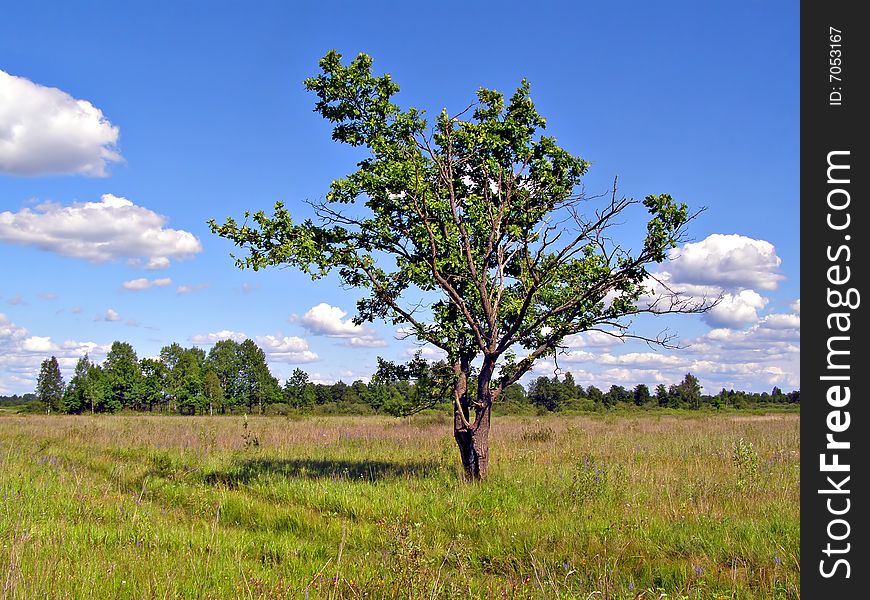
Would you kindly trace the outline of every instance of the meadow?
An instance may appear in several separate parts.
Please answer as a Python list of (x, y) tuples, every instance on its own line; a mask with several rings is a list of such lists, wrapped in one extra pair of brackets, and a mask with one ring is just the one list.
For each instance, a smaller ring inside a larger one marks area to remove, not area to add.
[(799, 414), (678, 416), (645, 412), (641, 415), (498, 417), (493, 421), (490, 476), (483, 484), (464, 484), (449, 420), (437, 414), (406, 419), (382, 417), (302, 417), (0, 416), (0, 598), (149, 598), (458, 598), (743, 599), (800, 598)]

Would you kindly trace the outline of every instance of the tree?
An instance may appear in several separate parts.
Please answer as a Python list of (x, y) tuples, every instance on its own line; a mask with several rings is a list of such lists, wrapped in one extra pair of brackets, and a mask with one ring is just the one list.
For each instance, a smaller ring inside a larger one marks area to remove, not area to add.
[(55, 356), (51, 356), (51, 358), (44, 360), (41, 364), (40, 372), (37, 380), (36, 393), (38, 398), (44, 405), (46, 409), (46, 413), (50, 414), (52, 410), (58, 411), (61, 407), (64, 394), (65, 386), (59, 367), (58, 361)]
[(664, 384), (661, 383), (656, 386), (655, 391), (656, 399), (660, 407), (666, 407), (669, 403), (669, 394), (668, 390)]
[(597, 403), (604, 403), (604, 392), (594, 385), (590, 385), (587, 389), (586, 393), (588, 398)]
[(166, 384), (167, 370), (162, 361), (150, 358), (143, 358), (140, 362), (140, 370), (142, 374), (142, 392), (140, 400), (142, 410), (152, 411), (154, 406), (163, 404), (166, 396)]
[(93, 366), (87, 354), (85, 354), (77, 361), (73, 375), (64, 393), (63, 400), (63, 408), (65, 412), (72, 414), (78, 414), (89, 408), (93, 409), (93, 382), (91, 377)]
[(313, 407), (316, 401), (314, 386), (310, 383), (308, 374), (299, 368), (295, 368), (289, 379), (285, 382), (284, 391), (284, 397), (286, 402), (295, 408), (309, 408)]
[(179, 356), (171, 375), (173, 383), (173, 394), (176, 399), (178, 412), (185, 414), (195, 414), (202, 406), (204, 402), (203, 375), (200, 362), (192, 347), (183, 351)]
[(247, 339), (238, 346), (239, 390), (239, 398), (247, 404), (248, 411), (252, 413), (254, 405), (258, 407), (259, 414), (263, 414), (263, 404), (274, 402), (281, 398), (281, 390), (278, 382), (268, 369), (264, 352), (251, 339)]
[(681, 383), (676, 386), (676, 394), (680, 399), (683, 402), (694, 408), (700, 408), (701, 394), (702, 388), (697, 377), (688, 372)]
[(228, 407), (232, 407), (237, 401), (241, 394), (241, 385), (239, 380), (240, 370), (240, 344), (233, 340), (229, 339), (217, 341), (208, 354), (206, 361), (210, 370), (216, 374), (223, 390), (223, 397), (220, 403), (220, 412), (224, 413)]
[[(629, 331), (628, 317), (642, 313), (700, 312), (710, 305), (705, 301), (692, 301), (660, 288), (651, 300), (642, 300), (650, 276), (646, 266), (663, 261), (680, 240), (692, 215), (668, 194), (646, 196), (642, 203), (649, 213), (646, 235), (635, 252), (613, 241), (608, 229), (639, 201), (617, 197), (616, 185), (596, 209), (580, 190), (589, 163), (560, 147), (552, 137), (540, 135), (546, 123), (531, 101), (529, 84), (524, 80), (508, 101), (497, 91), (479, 89), (476, 103), (452, 117), (443, 109), (431, 129), (418, 108), (402, 109), (391, 100), (399, 89), (389, 75), (372, 75), (372, 58), (362, 53), (345, 67), (338, 52), (330, 51), (320, 62), (322, 73), (305, 81), (306, 88), (317, 96), (315, 110), (333, 125), (333, 140), (367, 151), (354, 173), (333, 181), (324, 201), (314, 206), (318, 220), (295, 224), (283, 203), (277, 203), (271, 217), (262, 212), (247, 213), (241, 226), (231, 217), (222, 225), (210, 220), (212, 231), (241, 247), (247, 254), (235, 261), (241, 269), (292, 265), (316, 279), (335, 271), (346, 286), (364, 289), (368, 294), (357, 302), (356, 324), (381, 319), (410, 327), (417, 338), (446, 352), (454, 417), (454, 435), (468, 480), (485, 478), (489, 461), (489, 437), (492, 403), (540, 359), (554, 355), (568, 336), (601, 327), (613, 335), (643, 337)], [(667, 345), (674, 339), (666, 334), (647, 341)], [(420, 311), (416, 301), (422, 292), (429, 309)], [(479, 364), (472, 387), (472, 364)], [(514, 349), (527, 353), (516, 361)]]
[(637, 406), (641, 406), (645, 404), (651, 398), (649, 387), (645, 384), (641, 383), (636, 386), (633, 392), (634, 401)]
[(213, 370), (208, 370), (203, 380), (203, 393), (208, 403), (209, 415), (213, 415), (213, 410), (215, 405), (221, 406), (223, 404), (224, 392), (220, 380), (217, 375)]
[(613, 384), (608, 392), (604, 397), (605, 406), (613, 406), (618, 402), (628, 401), (632, 396), (631, 392), (622, 386)]
[(141, 395), (142, 375), (136, 353), (130, 344), (126, 342), (115, 341), (110, 348), (103, 366), (103, 371), (107, 379), (108, 395), (101, 409), (110, 412), (114, 412), (122, 407), (135, 408)]

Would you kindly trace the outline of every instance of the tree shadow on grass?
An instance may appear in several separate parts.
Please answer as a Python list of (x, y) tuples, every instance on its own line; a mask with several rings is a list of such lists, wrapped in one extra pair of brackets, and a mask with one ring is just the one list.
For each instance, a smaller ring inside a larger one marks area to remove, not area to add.
[(310, 479), (324, 479), (371, 482), (403, 478), (420, 478), (433, 477), (440, 471), (440, 465), (434, 461), (397, 462), (373, 460), (282, 459), (257, 458), (239, 461), (224, 470), (209, 472), (204, 478), (206, 483), (231, 487), (248, 483), (261, 477), (280, 477)]

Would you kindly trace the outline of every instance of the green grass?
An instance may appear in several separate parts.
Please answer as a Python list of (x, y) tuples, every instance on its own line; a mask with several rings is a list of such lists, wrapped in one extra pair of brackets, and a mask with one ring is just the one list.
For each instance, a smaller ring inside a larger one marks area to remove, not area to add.
[(648, 598), (799, 598), (799, 415), (785, 415), (705, 416), (500, 417), (493, 421), (491, 477), (481, 486), (462, 483), (449, 420), (430, 416), (399, 420), (378, 417), (276, 418), (196, 417), (0, 417), (0, 598), (602, 598), (609, 599)]

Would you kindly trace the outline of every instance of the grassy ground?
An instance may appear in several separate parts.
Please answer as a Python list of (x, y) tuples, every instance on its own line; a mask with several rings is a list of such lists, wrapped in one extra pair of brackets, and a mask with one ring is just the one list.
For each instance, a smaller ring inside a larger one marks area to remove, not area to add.
[(290, 418), (0, 416), (0, 598), (607, 598), (799, 598), (799, 415), (679, 417), (647, 415), (634, 417), (502, 417), (493, 422), (491, 478), (481, 486), (462, 483), (457, 468), (458, 459), (448, 420), (432, 417), (398, 420), (378, 417)]

